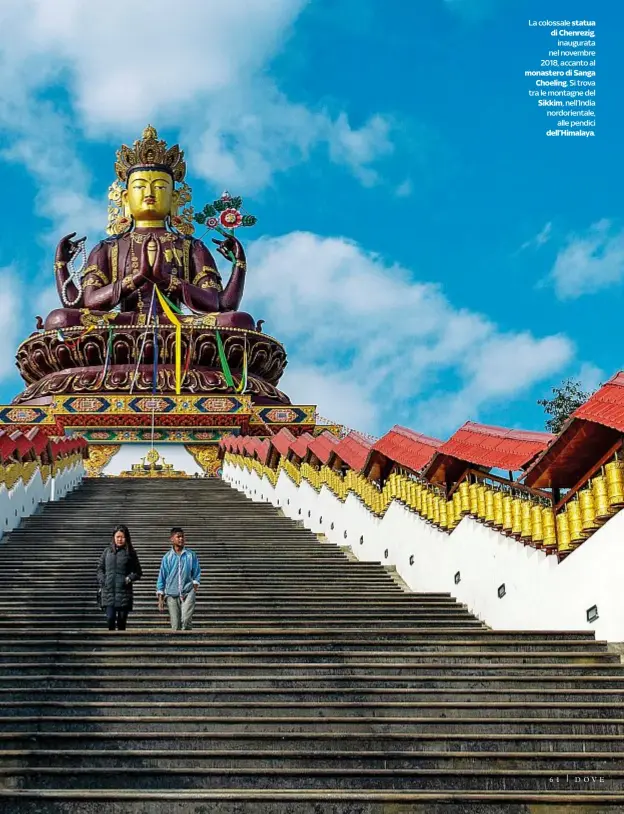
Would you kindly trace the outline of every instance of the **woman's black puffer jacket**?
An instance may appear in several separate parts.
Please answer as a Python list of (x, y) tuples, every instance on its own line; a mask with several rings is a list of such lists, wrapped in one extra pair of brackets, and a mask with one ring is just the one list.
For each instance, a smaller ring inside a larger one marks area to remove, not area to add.
[(132, 584), (142, 577), (142, 571), (138, 557), (134, 549), (129, 549), (127, 545), (119, 548), (112, 543), (102, 554), (98, 568), (98, 584), (102, 592), (101, 603), (103, 607), (110, 606), (128, 610), (132, 609), (133, 599)]

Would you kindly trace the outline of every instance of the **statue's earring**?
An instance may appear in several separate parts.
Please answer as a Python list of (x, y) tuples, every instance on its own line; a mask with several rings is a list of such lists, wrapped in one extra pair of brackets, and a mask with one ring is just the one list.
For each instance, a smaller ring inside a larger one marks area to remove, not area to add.
[[(190, 206), (185, 206), (191, 202), (191, 190), (186, 183), (182, 183), (175, 192), (172, 198), (172, 204), (169, 218), (171, 226), (180, 233), (185, 235), (189, 235), (193, 233), (195, 229), (193, 219), (194, 209)], [(180, 207), (184, 207), (180, 213), (179, 212)]]
[(111, 235), (117, 235), (122, 234), (127, 231), (132, 227), (132, 217), (123, 195), (124, 190), (119, 181), (115, 181), (109, 188), (108, 196), (110, 203), (108, 209), (108, 223), (106, 231)]

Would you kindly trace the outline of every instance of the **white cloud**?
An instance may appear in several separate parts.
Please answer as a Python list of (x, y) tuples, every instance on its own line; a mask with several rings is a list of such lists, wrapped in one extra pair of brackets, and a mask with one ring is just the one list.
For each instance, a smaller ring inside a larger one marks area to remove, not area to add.
[(584, 362), (580, 367), (577, 373), (571, 376), (572, 379), (577, 379), (580, 383), (583, 390), (587, 392), (592, 392), (598, 389), (609, 377), (603, 370), (592, 363)]
[[(51, 222), (51, 231), (41, 233), (47, 256), (46, 269), (51, 269), (51, 245), (68, 232), (89, 235), (90, 243), (102, 236), (106, 222), (106, 190), (93, 194), (91, 173), (80, 157), (85, 139), (110, 145), (137, 138), (147, 122), (178, 130), (195, 176), (202, 176), (219, 188), (243, 188), (250, 194), (271, 183), (275, 174), (306, 160), (313, 149), (324, 148), (327, 159), (343, 165), (367, 186), (380, 180), (373, 165), (391, 151), (390, 126), (384, 117), (374, 114), (369, 120), (351, 124), (345, 112), (310, 109), (285, 97), (269, 74), (270, 62), (284, 45), (297, 18), (309, 0), (237, 0), (235, 4), (214, 0), (180, 0), (173, 7), (169, 0), (154, 0), (148, 5), (115, 0), (5, 0), (0, 3), (0, 160), (22, 164), (38, 186), (33, 210)], [(43, 312), (54, 304), (51, 288), (36, 301), (36, 311)]]
[[(285, 376), (283, 386), (294, 401), (309, 401), (316, 392), (321, 414), (353, 427), (359, 418), (358, 429), (377, 433), (393, 423), (405, 423), (422, 432), (448, 433), (468, 418), (476, 419), (483, 407), (518, 396), (566, 365), (574, 352), (570, 341), (564, 336), (535, 337), (528, 332), (505, 333), (480, 314), (453, 307), (437, 285), (415, 281), (406, 269), (386, 263), (380, 256), (365, 253), (358, 245), (343, 238), (325, 238), (299, 231), (277, 238), (260, 239), (250, 247), (250, 278), (244, 307), (266, 322), (267, 333), (275, 332), (286, 344), (295, 374)], [(440, 378), (455, 380), (455, 387), (440, 387)]]
[(552, 222), (548, 222), (539, 233), (529, 240), (522, 244), (519, 251), (522, 251), (531, 248), (539, 249), (551, 239), (552, 233)]
[[(538, 339), (527, 333), (508, 335), (497, 334), (491, 337), (482, 345), (468, 351), (466, 362), (461, 373), (463, 384), (454, 393), (442, 393), (418, 405), (418, 421), (424, 422), (431, 421), (433, 416), (446, 429), (451, 429), (478, 415), (481, 406), (510, 400), (528, 390), (538, 381), (545, 379), (565, 366), (574, 352), (568, 337), (557, 335)], [(436, 417), (443, 416), (441, 420)]]
[(624, 229), (616, 228), (611, 221), (604, 219), (592, 225), (585, 234), (576, 234), (569, 237), (564, 247), (559, 253), (549, 276), (554, 284), (557, 296), (562, 299), (576, 298), (620, 282), (624, 276)]
[[(233, 5), (216, 0), (180, 0), (173, 17), (170, 2), (154, 0), (148, 5), (117, 0), (86, 2), (79, 0), (5, 0), (0, 11), (0, 48), (4, 52), (0, 67), (0, 83), (11, 88), (10, 101), (0, 108), (0, 126), (15, 133), (20, 143), (12, 157), (21, 158), (42, 182), (43, 175), (33, 164), (46, 165), (39, 157), (43, 153), (65, 156), (77, 126), (93, 139), (135, 138), (149, 120), (159, 128), (177, 128), (195, 167), (212, 183), (235, 186), (240, 180), (251, 193), (270, 182), (274, 174), (306, 159), (313, 145), (325, 145), (330, 159), (347, 167), (364, 184), (371, 185), (381, 180), (373, 165), (391, 152), (390, 122), (379, 114), (354, 127), (343, 112), (309, 109), (284, 97), (266, 71), (274, 55), (279, 51), (308, 0), (238, 0)], [(40, 101), (40, 94), (56, 86), (63, 87), (68, 96), (75, 130), (63, 146), (59, 130), (68, 128), (68, 119)], [(48, 150), (41, 150), (49, 127), (54, 132)], [(72, 214), (75, 202), (62, 199), (59, 204)], [(44, 112), (44, 119), (38, 133), (32, 122)], [(79, 195), (87, 190), (76, 171)]]
[(43, 318), (53, 310), (57, 308), (61, 307), (57, 290), (55, 285), (48, 285), (38, 290), (34, 298), (30, 300), (29, 309), (32, 315), (39, 315)]
[(2, 328), (2, 338), (5, 351), (0, 357), (0, 379), (8, 378), (15, 372), (13, 353), (7, 353), (6, 349), (15, 347), (23, 338), (21, 334), (22, 322), (22, 287), (18, 276), (14, 268), (10, 267), (0, 268), (0, 324)]
[(350, 167), (356, 177), (366, 186), (374, 186), (378, 181), (378, 173), (369, 166), (379, 157), (392, 153), (393, 147), (390, 137), (390, 122), (380, 115), (373, 116), (360, 130), (355, 130), (350, 126), (346, 114), (341, 113), (333, 125), (333, 133), (329, 136), (330, 156), (335, 162)]
[(370, 402), (370, 396), (364, 383), (356, 381), (342, 371), (332, 370), (331, 365), (323, 366), (308, 365), (304, 364), (289, 365), (279, 385), (284, 392), (297, 394), (297, 403), (304, 404), (319, 405), (319, 414), (335, 422), (340, 415), (340, 422), (353, 429), (360, 430), (364, 427), (374, 426), (377, 418), (375, 406)]
[[(10, 146), (0, 151), (0, 157), (6, 161), (21, 163), (29, 172), (37, 183), (38, 191), (34, 202), (36, 212), (50, 220), (54, 225), (54, 235), (47, 233), (43, 235), (44, 241), (57, 240), (63, 235), (78, 230), (83, 234), (103, 233), (106, 225), (106, 194), (97, 201), (90, 196), (90, 175), (75, 154), (68, 136), (68, 126), (63, 116), (53, 111), (49, 105), (40, 104), (36, 110), (25, 103), (15, 117), (11, 119)], [(6, 131), (7, 123), (0, 114), (0, 120)]]

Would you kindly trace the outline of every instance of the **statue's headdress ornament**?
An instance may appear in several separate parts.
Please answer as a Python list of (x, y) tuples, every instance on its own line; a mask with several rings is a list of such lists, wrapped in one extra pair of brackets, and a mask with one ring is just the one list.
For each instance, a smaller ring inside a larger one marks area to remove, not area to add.
[(143, 168), (156, 169), (168, 172), (176, 182), (183, 182), (187, 170), (183, 152), (177, 144), (169, 148), (164, 140), (160, 140), (154, 127), (148, 125), (143, 132), (142, 138), (135, 141), (132, 148), (123, 144), (116, 155), (115, 171), (118, 179), (125, 184), (133, 169)]
[(168, 173), (178, 185), (172, 200), (172, 207), (169, 217), (170, 226), (181, 234), (190, 235), (194, 231), (192, 206), (188, 206), (191, 201), (191, 190), (184, 181), (186, 170), (184, 155), (177, 144), (169, 148), (164, 140), (159, 140), (157, 131), (149, 124), (143, 132), (142, 138), (135, 141), (132, 148), (123, 144), (116, 155), (115, 169), (117, 180), (109, 188), (109, 200), (107, 232), (112, 235), (123, 234), (133, 227), (131, 215), (123, 201), (124, 187), (133, 171), (138, 169), (163, 171)]

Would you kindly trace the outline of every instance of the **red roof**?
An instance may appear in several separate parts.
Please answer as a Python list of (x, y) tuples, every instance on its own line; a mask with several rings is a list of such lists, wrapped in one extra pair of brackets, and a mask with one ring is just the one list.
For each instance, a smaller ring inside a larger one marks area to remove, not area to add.
[(50, 441), (51, 453), (55, 461), (59, 457), (65, 454), (65, 439), (61, 437), (52, 437)]
[(3, 459), (7, 459), (11, 455), (17, 450), (17, 440), (6, 432), (2, 430), (0, 432), (0, 455)]
[(353, 470), (359, 472), (363, 469), (372, 446), (372, 442), (363, 436), (356, 432), (352, 431), (335, 446), (330, 454), (330, 459), (338, 458)]
[(369, 455), (369, 462), (375, 451), (394, 462), (413, 471), (420, 471), (431, 459), (436, 450), (444, 443), (438, 439), (420, 434), (396, 424), (391, 430), (375, 442)]
[(572, 414), (571, 418), (579, 418), (594, 422), (624, 432), (624, 372), (618, 372), (613, 378), (606, 383)]
[(268, 439), (257, 440), (256, 447), (256, 458), (263, 464), (267, 463), (270, 446)]
[(526, 471), (525, 484), (537, 488), (555, 487), (560, 488), (571, 488), (606, 454), (612, 449), (624, 431), (624, 372), (618, 372), (582, 405), (574, 411), (564, 425), (559, 435)]
[(290, 451), (299, 458), (303, 459), (308, 449), (309, 445), (314, 439), (312, 435), (306, 432), (299, 436), (290, 446)]
[(257, 440), (254, 436), (243, 438), (242, 445), (242, 451), (249, 457), (253, 458), (256, 448)]
[(33, 451), (33, 445), (27, 437), (21, 432), (21, 431), (17, 430), (11, 433), (11, 438), (15, 443), (20, 456), (23, 456)]
[(286, 428), (282, 428), (278, 433), (270, 438), (270, 443), (280, 455), (285, 457), (291, 445), (295, 440), (295, 436)]
[(451, 457), (479, 466), (515, 471), (522, 469), (538, 454), (545, 449), (554, 436), (550, 433), (508, 429), (471, 422), (467, 422), (438, 448), (436, 458), (440, 455)]
[(340, 439), (328, 431), (323, 431), (308, 444), (308, 451), (312, 453), (320, 460), (322, 464), (327, 464), (330, 454), (340, 442)]

